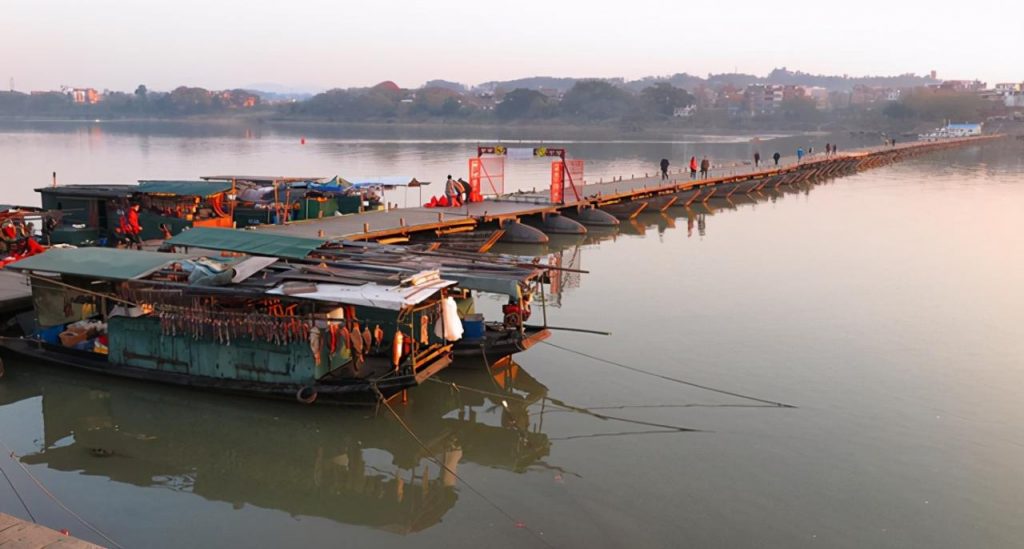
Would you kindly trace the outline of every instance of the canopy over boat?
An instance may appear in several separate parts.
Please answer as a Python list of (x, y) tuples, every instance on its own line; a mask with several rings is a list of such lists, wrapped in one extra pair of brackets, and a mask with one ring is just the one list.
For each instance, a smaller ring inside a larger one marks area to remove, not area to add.
[(483, 292), (517, 296), (520, 290), (520, 285), (541, 275), (546, 269), (546, 265), (525, 263), (520, 258), (508, 256), (458, 253), (423, 250), (407, 247), (370, 243), (342, 242), (253, 231), (210, 228), (195, 228), (171, 238), (167, 243), (177, 246), (229, 251), (255, 255), (272, 255), (288, 259), (326, 262), (332, 274), (373, 272), (379, 276), (408, 277), (423, 271), (438, 270), (445, 279), (456, 281), (461, 288)]
[(290, 295), (291, 297), (336, 303), (366, 306), (381, 309), (397, 311), (420, 304), (432, 296), (439, 290), (456, 284), (456, 281), (438, 279), (413, 286), (388, 286), (372, 283), (355, 286), (350, 285), (323, 283), (315, 284), (315, 291), (299, 293), (288, 292), (285, 286), (279, 286), (265, 293), (273, 295)]
[(414, 177), (398, 175), (400, 176), (382, 176), (354, 178), (351, 181), (353, 186), (360, 188), (365, 188), (380, 187), (387, 188), (410, 187), (418, 187), (431, 184), (430, 182), (420, 181)]
[(289, 259), (304, 259), (314, 250), (324, 245), (326, 240), (261, 233), (237, 230), (198, 227), (182, 232), (166, 242), (175, 246), (193, 247), (242, 253), (253, 255), (261, 255), (274, 256)]
[(204, 198), (226, 192), (232, 189), (231, 183), (222, 181), (206, 181), (202, 180), (196, 181), (144, 180), (140, 180), (137, 192), (155, 195), (184, 196), (195, 196)]
[(73, 184), (38, 188), (34, 190), (44, 195), (51, 194), (67, 197), (80, 198), (105, 199), (117, 199), (130, 197), (132, 193), (138, 191), (138, 185), (130, 184)]
[(210, 176), (201, 176), (200, 179), (207, 181), (226, 181), (247, 182), (256, 184), (267, 185), (286, 183), (291, 183), (315, 181), (320, 181), (326, 178), (322, 176), (282, 176), (260, 175), (214, 175)]
[(107, 248), (54, 248), (45, 253), (26, 258), (7, 267), (12, 271), (49, 273), (107, 280), (131, 280), (143, 278), (175, 262), (184, 260), (194, 257), (189, 255)]

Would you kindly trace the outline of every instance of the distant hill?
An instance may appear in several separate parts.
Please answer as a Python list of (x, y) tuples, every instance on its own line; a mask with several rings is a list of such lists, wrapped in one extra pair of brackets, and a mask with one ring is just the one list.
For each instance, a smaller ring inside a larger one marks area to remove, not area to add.
[(564, 77), (558, 77), (538, 76), (505, 81), (496, 81), (486, 82), (473, 87), (475, 91), (488, 92), (492, 92), (499, 89), (509, 91), (519, 88), (535, 90), (544, 89), (553, 89), (563, 93), (567, 91), (578, 81), (583, 79)]
[(848, 91), (859, 85), (879, 87), (906, 88), (938, 83), (941, 81), (925, 76), (918, 76), (910, 73), (894, 76), (865, 76), (855, 77), (828, 75), (814, 75), (797, 71), (790, 71), (784, 67), (775, 69), (765, 78), (766, 82), (772, 84), (814, 86), (823, 87), (833, 91)]
[(468, 89), (466, 85), (457, 82), (440, 79), (427, 81), (422, 87), (423, 89), (430, 88), (439, 88), (451, 90), (461, 93), (465, 93)]
[[(605, 78), (601, 79), (623, 87), (636, 93), (659, 82), (667, 82), (676, 87), (692, 90), (702, 85), (714, 88), (729, 85), (739, 89), (752, 84), (772, 84), (827, 88), (831, 91), (850, 91), (857, 85), (903, 88), (939, 83), (941, 81), (908, 73), (894, 76), (876, 76), (818, 75), (796, 71), (791, 71), (784, 67), (775, 69), (765, 76), (743, 73), (730, 73), (708, 74), (706, 78), (681, 72), (667, 76), (650, 76), (628, 81), (621, 78)], [(563, 93), (569, 90), (577, 81), (590, 79), (561, 77), (539, 76), (505, 81), (493, 81), (482, 83), (472, 89), (476, 91), (492, 92), (498, 89), (509, 91), (518, 88), (535, 90), (546, 89), (553, 89)]]

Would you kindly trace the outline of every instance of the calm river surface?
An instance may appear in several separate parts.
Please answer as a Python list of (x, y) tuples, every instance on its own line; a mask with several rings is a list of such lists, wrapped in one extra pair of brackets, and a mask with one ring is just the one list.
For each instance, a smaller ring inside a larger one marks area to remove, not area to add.
[[(931, 155), (793, 191), (641, 216), (636, 225), (543, 249), (590, 273), (563, 279), (551, 296), (550, 324), (612, 331), (609, 337), (560, 332), (500, 371), (445, 371), (440, 377), (464, 386), (459, 392), (433, 382), (416, 389), (398, 410), (426, 450), (385, 413), (228, 398), (12, 362), (0, 384), (0, 438), (62, 502), (125, 547), (338, 545), (356, 547), (1020, 547), (1024, 527), (1024, 144), (1008, 140)], [(39, 203), (31, 188), (46, 185), (54, 169), (62, 183), (128, 182), (140, 178), (192, 178), (214, 172), (357, 176), (400, 173), (440, 182), (448, 172), (461, 175), (476, 143), (514, 135), (393, 136), (398, 130), (346, 132), (147, 125), (23, 124), (0, 126), (0, 176), (5, 202)], [(587, 159), (587, 179), (651, 171), (662, 156), (681, 166), (692, 155), (710, 154), (722, 164), (747, 158), (755, 145), (764, 153), (838, 140), (846, 149), (878, 140), (845, 136), (784, 136), (751, 144), (749, 136), (682, 137), (641, 142), (557, 136), (576, 156)], [(38, 521), (96, 542), (104, 542), (39, 491), (3, 448), (0, 464)], [(566, 349), (695, 383), (796, 406), (785, 409), (647, 376)], [(544, 186), (547, 163), (509, 167), (512, 187)], [(28, 516), (6, 481), (0, 481), (0, 512)], [(465, 483), (450, 478), (428, 456), (447, 462)]]

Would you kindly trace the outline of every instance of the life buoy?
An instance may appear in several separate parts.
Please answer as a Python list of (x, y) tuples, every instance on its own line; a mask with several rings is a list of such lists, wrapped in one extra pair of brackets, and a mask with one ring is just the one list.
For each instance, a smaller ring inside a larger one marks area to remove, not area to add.
[(312, 404), (317, 400), (318, 393), (314, 386), (303, 386), (296, 393), (296, 398), (300, 403), (307, 404)]

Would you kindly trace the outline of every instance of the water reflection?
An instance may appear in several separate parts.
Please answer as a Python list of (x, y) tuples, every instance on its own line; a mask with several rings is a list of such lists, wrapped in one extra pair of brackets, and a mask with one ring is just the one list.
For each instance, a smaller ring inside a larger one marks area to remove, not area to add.
[[(527, 408), (546, 397), (547, 389), (516, 364), (510, 363), (492, 369), (493, 376), (479, 369), (455, 372), (445, 376), (463, 390), (432, 382), (410, 393), (409, 403), (395, 408), (430, 451), (426, 451), (389, 416), (361, 410), (309, 407), (232, 398), (124, 382), (25, 364), (13, 364), (0, 388), (0, 406), (40, 396), (44, 427), (40, 450), (22, 457), (26, 464), (44, 464), (51, 469), (93, 475), (141, 487), (157, 486), (232, 504), (236, 508), (248, 505), (402, 533), (417, 532), (438, 523), (460, 498), (454, 475), (462, 462), (519, 473), (541, 466), (550, 449), (550, 440), (540, 429), (544, 415), (531, 418)], [(438, 466), (431, 458), (444, 463), (450, 472)]]

